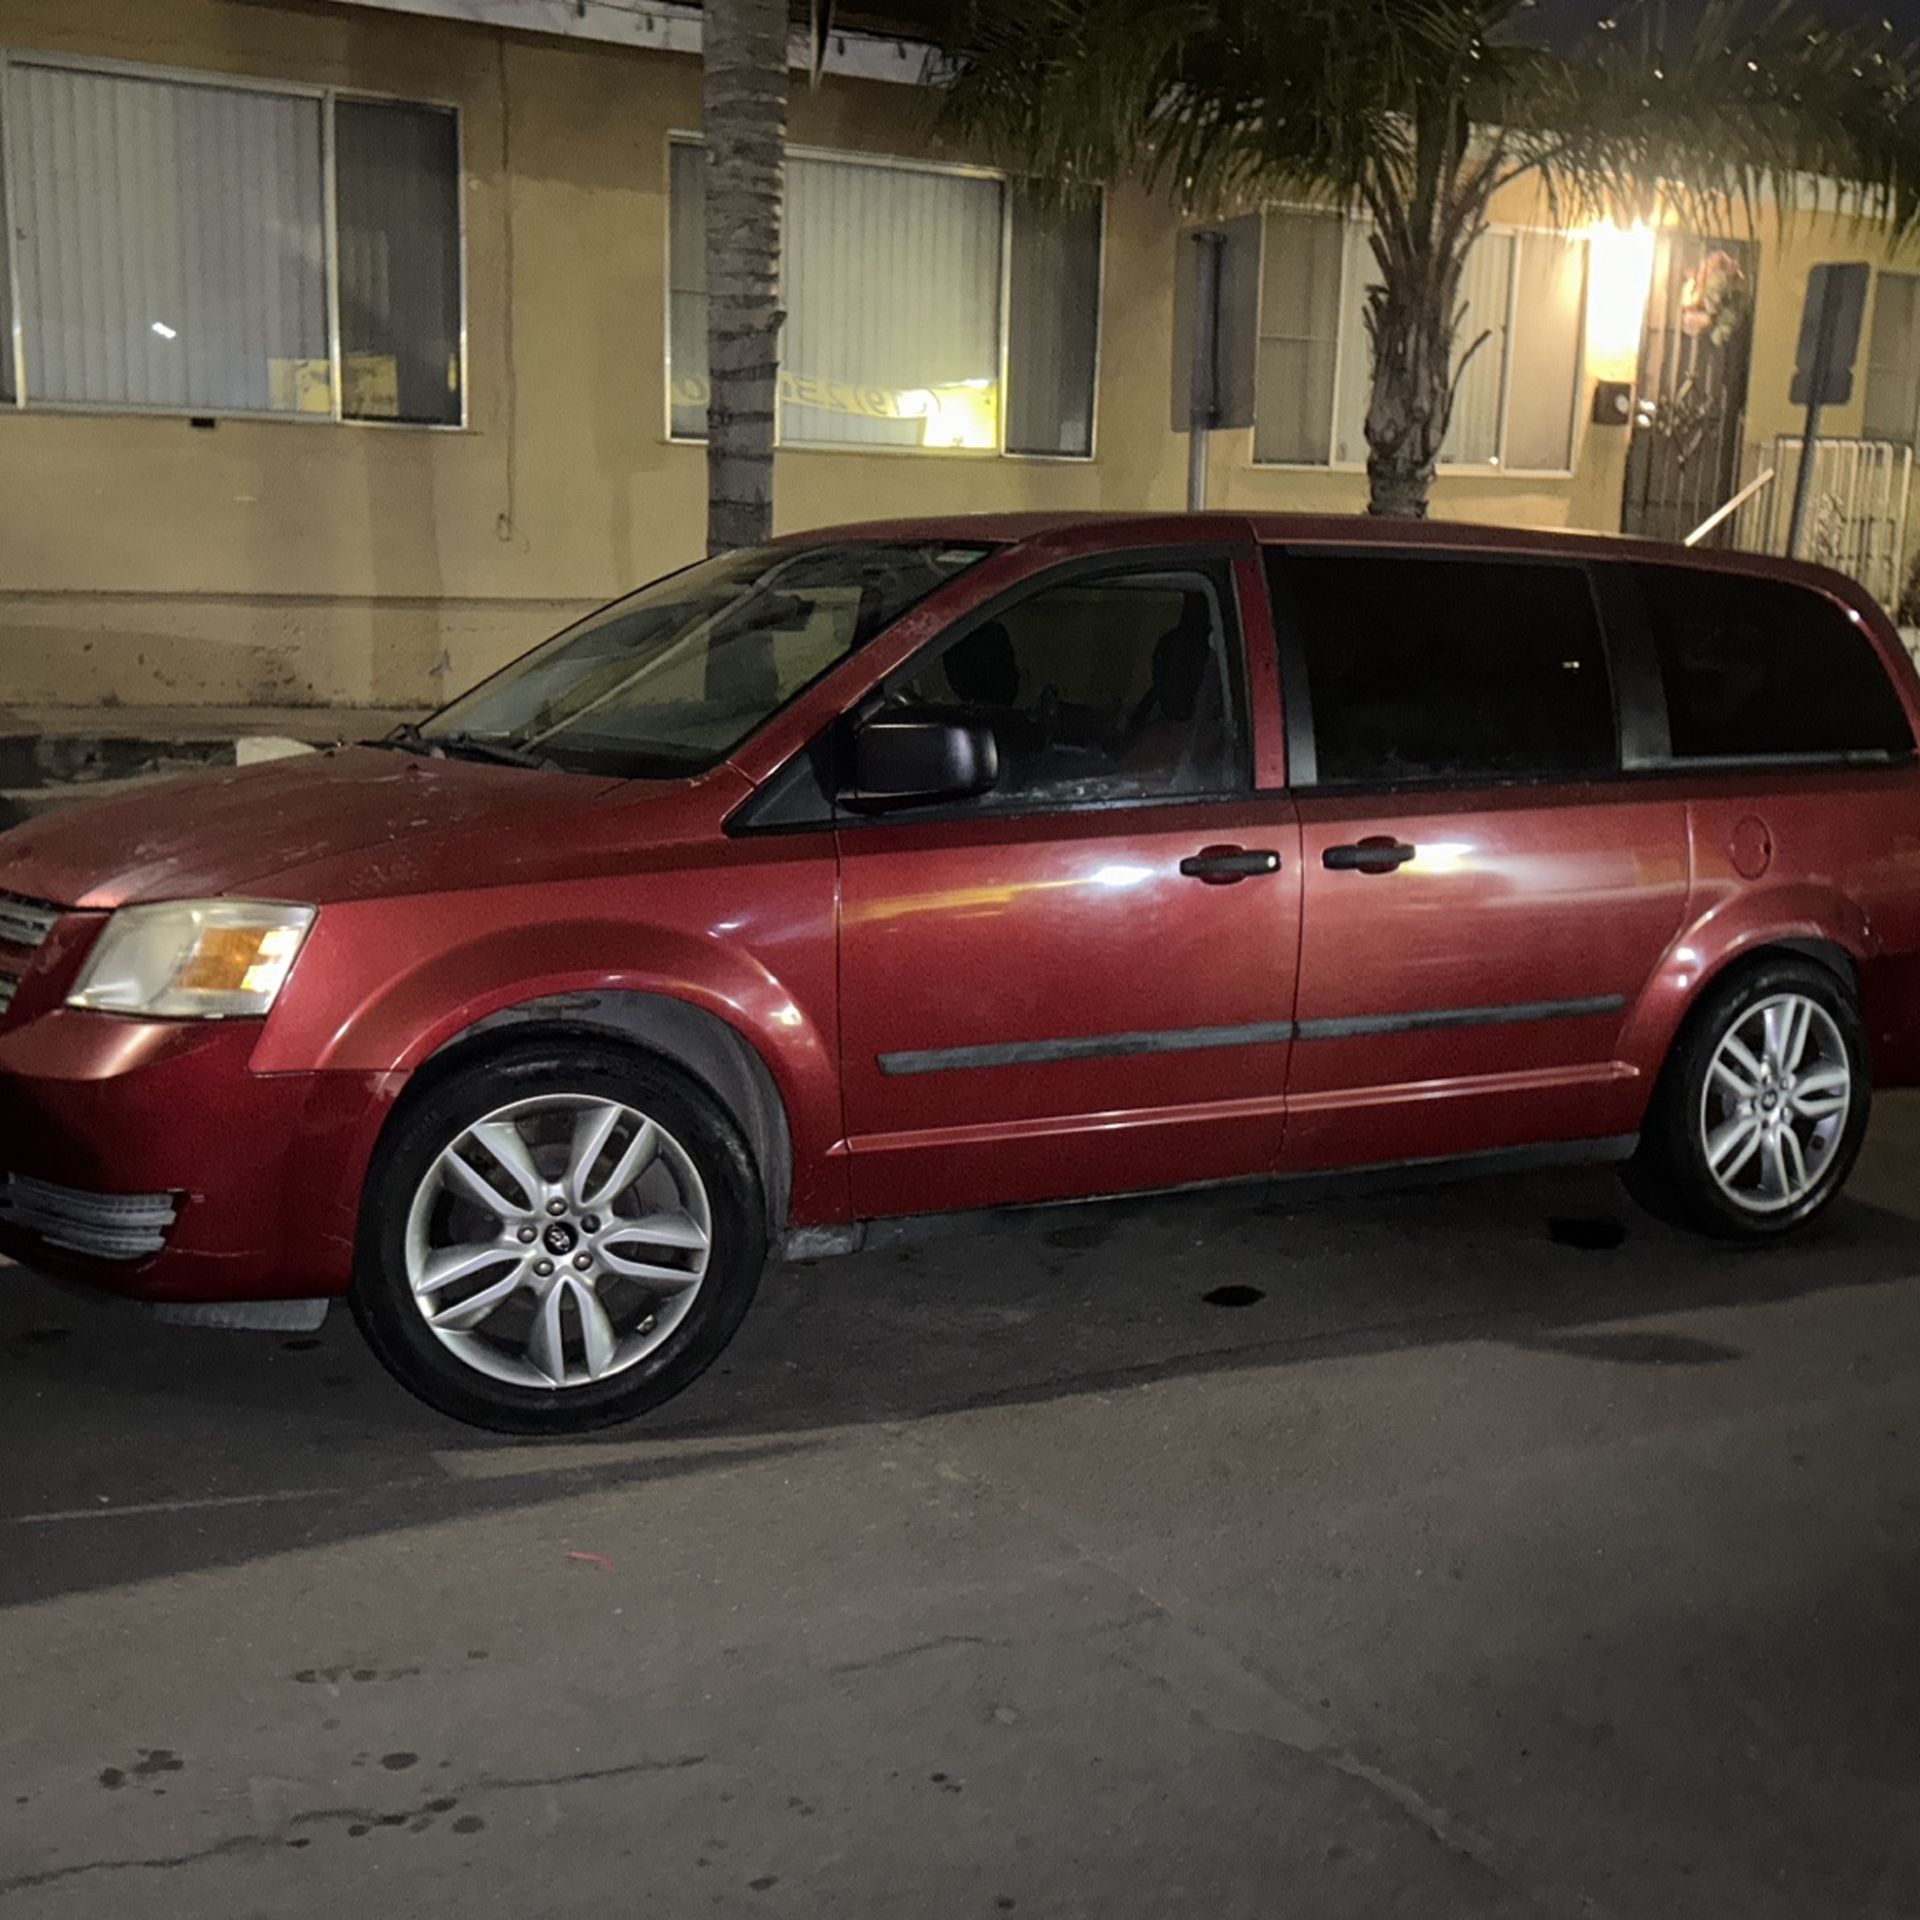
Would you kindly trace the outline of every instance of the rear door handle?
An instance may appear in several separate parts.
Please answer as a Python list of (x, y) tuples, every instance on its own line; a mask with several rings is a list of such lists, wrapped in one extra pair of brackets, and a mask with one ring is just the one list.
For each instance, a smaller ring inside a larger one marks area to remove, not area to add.
[(1335, 871), (1356, 871), (1364, 873), (1388, 873), (1416, 858), (1419, 849), (1414, 845), (1400, 842), (1388, 836), (1369, 836), (1355, 843), (1331, 846), (1325, 849), (1322, 856), (1324, 868)]
[(1212, 884), (1230, 884), (1248, 877), (1275, 873), (1281, 868), (1281, 854), (1271, 849), (1246, 849), (1225, 845), (1208, 847), (1179, 861), (1179, 873)]

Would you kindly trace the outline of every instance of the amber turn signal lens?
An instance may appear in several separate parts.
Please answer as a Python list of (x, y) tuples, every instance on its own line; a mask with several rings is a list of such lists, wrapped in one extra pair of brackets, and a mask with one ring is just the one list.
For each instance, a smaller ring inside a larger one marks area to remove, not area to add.
[(210, 927), (203, 930), (193, 950), (181, 966), (173, 983), (177, 990), (221, 993), (252, 992), (277, 979), (300, 940), (296, 930), (284, 927)]

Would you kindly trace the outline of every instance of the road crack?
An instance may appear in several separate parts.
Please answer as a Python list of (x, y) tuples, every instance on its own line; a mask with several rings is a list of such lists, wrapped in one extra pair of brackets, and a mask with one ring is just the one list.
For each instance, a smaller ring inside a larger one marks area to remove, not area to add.
[[(0, 1879), (0, 1898), (85, 1876), (133, 1871), (173, 1871), (213, 1859), (284, 1847), (302, 1828), (320, 1825), (361, 1825), (391, 1829), (446, 1808), (432, 1804), (411, 1810), (332, 1806), (298, 1810), (271, 1831), (236, 1834), (178, 1854), (113, 1858), (76, 1862)], [(549, 1789), (693, 1768), (706, 1763), (706, 1754), (693, 1754), (521, 1777), (482, 1777), (464, 1786), (442, 1789), (435, 1802), (534, 1789)]]

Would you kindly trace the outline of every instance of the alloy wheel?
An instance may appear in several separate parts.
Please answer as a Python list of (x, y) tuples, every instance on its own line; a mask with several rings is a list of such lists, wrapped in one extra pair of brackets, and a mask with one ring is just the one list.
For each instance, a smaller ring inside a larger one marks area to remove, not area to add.
[(552, 1094), (502, 1106), (467, 1127), (436, 1157), (416, 1191), (406, 1227), (406, 1273), (413, 1303), (438, 1341), (465, 1364), (497, 1381), (557, 1391), (584, 1387), (626, 1371), (663, 1345), (685, 1318), (707, 1275), (713, 1219), (705, 1185), (685, 1147), (654, 1119), (621, 1101)]
[(1830, 1012), (1807, 994), (1788, 992), (1768, 996), (1744, 1010), (1722, 1036), (1712, 1055), (1702, 1093), (1698, 1125), (1707, 1168), (1723, 1194), (1738, 1207), (1756, 1214), (1776, 1213), (1801, 1203), (1819, 1186), (1842, 1140), (1853, 1096), (1853, 1070), (1843, 1038)]

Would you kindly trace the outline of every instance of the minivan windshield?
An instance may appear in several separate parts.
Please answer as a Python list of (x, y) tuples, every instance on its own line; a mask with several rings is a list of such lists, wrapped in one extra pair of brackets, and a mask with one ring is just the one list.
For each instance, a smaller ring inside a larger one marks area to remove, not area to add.
[(626, 777), (675, 777), (702, 771), (722, 759), (821, 674), (986, 552), (984, 547), (932, 542), (841, 542), (811, 546), (775, 545), (724, 554), (661, 580), (595, 613), (517, 661), (393, 743), (451, 755)]

